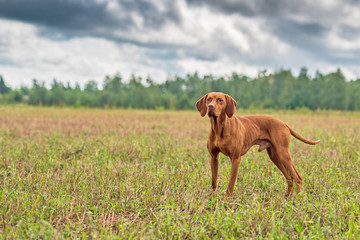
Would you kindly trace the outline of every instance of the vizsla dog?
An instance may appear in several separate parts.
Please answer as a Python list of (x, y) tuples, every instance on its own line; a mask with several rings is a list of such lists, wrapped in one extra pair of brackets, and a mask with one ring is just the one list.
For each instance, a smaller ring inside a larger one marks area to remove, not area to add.
[(207, 94), (196, 102), (196, 106), (203, 118), (207, 112), (211, 122), (211, 128), (208, 136), (207, 147), (211, 157), (212, 187), (215, 190), (217, 186), (218, 164), (218, 157), (220, 152), (229, 157), (231, 161), (231, 169), (230, 178), (226, 194), (228, 196), (232, 195), (236, 179), (241, 158), (253, 145), (259, 145), (258, 151), (260, 152), (266, 149), (267, 153), (274, 164), (278, 167), (285, 177), (287, 182), (287, 191), (286, 196), (292, 194), (293, 182), (295, 180), (297, 193), (302, 190), (302, 178), (297, 171), (290, 156), (290, 135), (308, 144), (315, 145), (321, 141), (311, 141), (304, 138), (294, 131), (288, 125), (273, 117), (267, 116), (233, 116), (236, 110), (236, 101), (228, 95), (223, 93), (214, 92)]

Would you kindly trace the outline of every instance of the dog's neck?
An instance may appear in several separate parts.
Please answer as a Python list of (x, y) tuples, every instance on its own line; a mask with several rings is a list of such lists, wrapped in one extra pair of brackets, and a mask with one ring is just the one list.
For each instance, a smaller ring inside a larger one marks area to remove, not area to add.
[(218, 137), (222, 137), (223, 135), (224, 126), (227, 118), (226, 115), (227, 114), (221, 114), (221, 115), (216, 117), (214, 116), (210, 117), (211, 123), (211, 128), (213, 133)]

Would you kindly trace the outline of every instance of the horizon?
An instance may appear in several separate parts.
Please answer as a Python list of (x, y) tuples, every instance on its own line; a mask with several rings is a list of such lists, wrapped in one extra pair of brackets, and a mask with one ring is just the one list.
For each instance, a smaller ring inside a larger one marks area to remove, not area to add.
[[(4, 81), (5, 85), (9, 87), (14, 90), (24, 88), (33, 88), (34, 79), (40, 85), (44, 84), (47, 89), (51, 89), (51, 87), (55, 80), (57, 84), (61, 84), (65, 87), (70, 86), (71, 88), (75, 88), (79, 86), (81, 90), (84, 90), (86, 86), (89, 82), (95, 82), (97, 85), (97, 89), (103, 90), (103, 85), (107, 78), (113, 78), (116, 76), (120, 76), (124, 84), (128, 84), (133, 77), (137, 78), (141, 78), (140, 82), (143, 86), (148, 87), (147, 79), (153, 80), (151, 76), (143, 77), (140, 75), (130, 74), (127, 79), (120, 73), (116, 73), (112, 75), (107, 75), (101, 80), (90, 79), (82, 84), (78, 82), (73, 82), (69, 81), (65, 82), (58, 79), (54, 78), (48, 81), (41, 81), (35, 78), (30, 80), (27, 85), (21, 84), (18, 86), (11, 86), (11, 82), (7, 80), (5, 76), (0, 73), (0, 77)], [(202, 74), (202, 75), (197, 72), (192, 73), (188, 73), (184, 76), (172, 75), (168, 75), (164, 80), (160, 81), (153, 81), (154, 85), (159, 85), (163, 84), (168, 81), (172, 81), (177, 78), (186, 79), (190, 76), (194, 76), (197, 75), (202, 81), (207, 77), (212, 77), (215, 81), (224, 78), (225, 82), (231, 80), (233, 74), (246, 77), (250, 82), (261, 77), (260, 74), (265, 74), (267, 76), (275, 75), (284, 71), (289, 71), (293, 77), (298, 78), (300, 74), (300, 70), (298, 74), (294, 74), (291, 69), (279, 69), (272, 72), (265, 70), (262, 71), (260, 69), (258, 73), (255, 77), (248, 76), (244, 74), (233, 72), (230, 74), (220, 75), (206, 74)], [(323, 76), (335, 73), (338, 71), (343, 75), (346, 82), (359, 81), (360, 77), (355, 79), (347, 79), (339, 67), (336, 71), (329, 72), (325, 74), (316, 70), (315, 74), (306, 74), (309, 79), (312, 80), (316, 77), (317, 72)], [(301, 68), (307, 70), (307, 67)]]

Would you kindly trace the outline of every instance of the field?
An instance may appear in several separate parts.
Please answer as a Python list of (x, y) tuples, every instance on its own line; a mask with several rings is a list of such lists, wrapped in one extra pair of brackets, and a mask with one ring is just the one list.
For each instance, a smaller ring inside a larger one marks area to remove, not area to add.
[(270, 111), (254, 112), (238, 110), (236, 114), (266, 114), (275, 116), (286, 122), (301, 135), (310, 139), (322, 141), (318, 146), (310, 146), (292, 138), (291, 152), (296, 166), (304, 180), (303, 192), (284, 198), (286, 187), (285, 178), (264, 152), (258, 153), (256, 148), (251, 149), (242, 159), (233, 198), (224, 198), (230, 171), (230, 160), (224, 156), (220, 156), (219, 171), (219, 188), (214, 194), (211, 189), (211, 181), (209, 156), (206, 149), (206, 139), (210, 125), (207, 117), (201, 118), (199, 112), (185, 111), (169, 111), (119, 110), (13, 107), (0, 107), (0, 238), (34, 239), (41, 238), (55, 239), (70, 238), (144, 238), (148, 239), (187, 238), (193, 239), (212, 238), (269, 238), (292, 239), (297, 238), (360, 239), (360, 114), (336, 112), (302, 112)]

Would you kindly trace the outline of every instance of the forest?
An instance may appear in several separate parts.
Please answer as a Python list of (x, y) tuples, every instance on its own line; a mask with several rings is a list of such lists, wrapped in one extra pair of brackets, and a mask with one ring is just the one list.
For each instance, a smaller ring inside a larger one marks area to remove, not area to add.
[(189, 74), (184, 77), (171, 77), (160, 83), (155, 82), (149, 77), (145, 79), (132, 75), (130, 79), (123, 79), (120, 73), (110, 76), (106, 76), (101, 86), (95, 80), (90, 80), (83, 87), (78, 84), (72, 87), (70, 83), (64, 83), (55, 79), (49, 87), (33, 78), (31, 87), (10, 88), (5, 78), (0, 75), (0, 103), (4, 105), (21, 103), (30, 105), (111, 108), (154, 109), (160, 110), (167, 109), (180, 110), (195, 109), (195, 102), (207, 92), (217, 91), (226, 93), (232, 96), (238, 103), (238, 108), (277, 109), (293, 109), (304, 108), (314, 110), (320, 109), (347, 110), (360, 110), (360, 79), (347, 81), (340, 70), (325, 75), (318, 72), (311, 78), (306, 68), (302, 68), (298, 76), (294, 76), (290, 70), (280, 70), (269, 74), (265, 70), (258, 73), (257, 77), (253, 78), (240, 74), (234, 73), (226, 77), (216, 77), (212, 75), (201, 76), (197, 73)]

